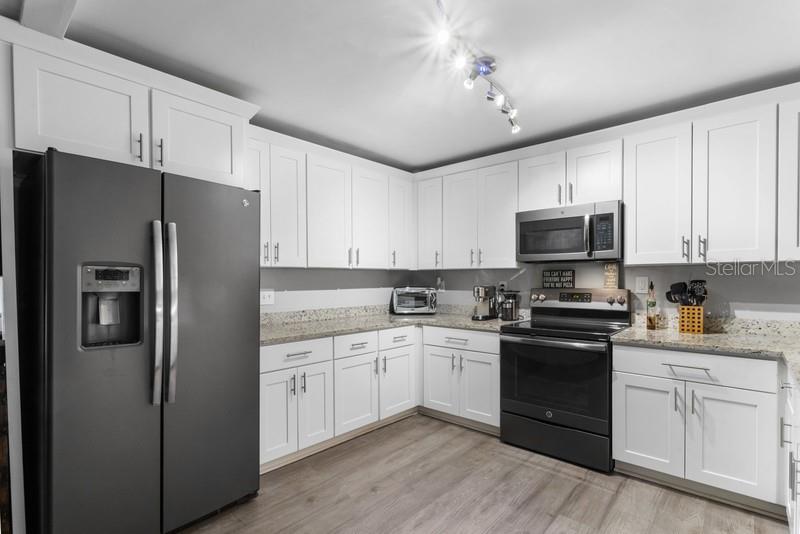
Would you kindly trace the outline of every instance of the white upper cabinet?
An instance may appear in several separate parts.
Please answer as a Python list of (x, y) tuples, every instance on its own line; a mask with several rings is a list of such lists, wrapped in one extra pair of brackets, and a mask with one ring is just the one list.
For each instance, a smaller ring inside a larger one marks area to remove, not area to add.
[(414, 184), (411, 180), (390, 175), (389, 182), (389, 267), (393, 269), (415, 269), (417, 251)]
[(272, 265), (278, 267), (306, 267), (307, 253), (306, 233), (307, 229), (306, 206), (306, 158), (305, 153), (270, 144), (269, 174), (270, 178), (269, 194), (270, 202), (270, 240)]
[(778, 178), (778, 261), (795, 261), (800, 260), (800, 161), (798, 157), (800, 150), (800, 100), (796, 100), (779, 104), (779, 126), (778, 153), (779, 157)]
[(309, 154), (307, 158), (307, 201), (308, 267), (348, 268), (354, 260), (352, 253), (352, 230), (351, 209), (352, 191), (351, 169), (348, 164), (340, 160)]
[(477, 266), (478, 232), (477, 203), (477, 189), (478, 171), (472, 170), (443, 177), (442, 230), (443, 241), (442, 258), (443, 269), (465, 269)]
[(387, 175), (365, 168), (355, 167), (353, 171), (352, 184), (352, 232), (353, 248), (352, 267), (363, 268), (385, 269), (389, 267), (389, 179)]
[(519, 211), (524, 211), (556, 207), (564, 205), (565, 201), (566, 167), (566, 154), (564, 151), (535, 157), (519, 161)]
[(261, 267), (271, 266), (270, 235), (270, 204), (269, 155), (269, 146), (266, 140), (261, 139), (248, 135), (246, 143), (244, 177), (245, 189), (260, 190), (260, 245), (259, 254)]
[(228, 185), (241, 187), (243, 183), (245, 121), (242, 117), (191, 100), (153, 89), (152, 94), (152, 125), (153, 167), (168, 172)]
[(516, 268), (516, 221), (518, 187), (517, 162), (511, 162), (478, 170), (477, 190), (478, 252), (476, 266), (480, 268)]
[(625, 227), (625, 264), (654, 264), (687, 263), (691, 261), (692, 213), (692, 124), (684, 123), (656, 130), (625, 136), (624, 179)]
[(728, 262), (733, 261), (770, 261), (776, 258), (776, 154), (777, 110), (774, 104), (734, 112), (694, 122), (693, 145), (693, 211), (694, 239), (693, 244), (696, 261)]
[(442, 269), (442, 244), (443, 234), (442, 226), (443, 220), (442, 207), (443, 181), (441, 177), (418, 182), (418, 265), (419, 269)]
[(567, 181), (566, 188), (566, 204), (578, 204), (614, 200), (620, 200), (622, 196), (622, 139), (568, 150), (566, 154)]
[(149, 87), (19, 46), (13, 46), (15, 147), (42, 152), (51, 147), (66, 152), (146, 167), (150, 167)]

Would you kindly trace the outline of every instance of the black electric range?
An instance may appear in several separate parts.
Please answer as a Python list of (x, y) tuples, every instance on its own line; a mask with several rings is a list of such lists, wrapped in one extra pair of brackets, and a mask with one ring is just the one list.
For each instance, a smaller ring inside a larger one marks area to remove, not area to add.
[(501, 330), (501, 439), (508, 443), (598, 470), (609, 472), (614, 468), (611, 458), (611, 373), (612, 353), (611, 336), (630, 325), (630, 296), (628, 290), (610, 289), (532, 289), (531, 294), (531, 320), (503, 326)]

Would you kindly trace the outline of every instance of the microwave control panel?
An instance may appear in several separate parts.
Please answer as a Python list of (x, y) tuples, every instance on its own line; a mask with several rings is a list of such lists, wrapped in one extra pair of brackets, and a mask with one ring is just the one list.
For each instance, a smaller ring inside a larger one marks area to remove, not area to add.
[(594, 216), (594, 250), (598, 251), (607, 250), (613, 250), (614, 246), (614, 215), (611, 213), (607, 213), (603, 214), (599, 214)]

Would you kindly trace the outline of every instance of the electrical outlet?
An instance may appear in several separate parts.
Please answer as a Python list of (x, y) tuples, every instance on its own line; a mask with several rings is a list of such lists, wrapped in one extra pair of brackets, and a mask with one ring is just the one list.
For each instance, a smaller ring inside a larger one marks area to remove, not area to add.
[(640, 294), (647, 294), (649, 287), (649, 278), (646, 276), (637, 276), (635, 279), (635, 293)]
[(275, 305), (275, 293), (274, 289), (264, 289), (260, 291), (260, 305), (264, 306)]

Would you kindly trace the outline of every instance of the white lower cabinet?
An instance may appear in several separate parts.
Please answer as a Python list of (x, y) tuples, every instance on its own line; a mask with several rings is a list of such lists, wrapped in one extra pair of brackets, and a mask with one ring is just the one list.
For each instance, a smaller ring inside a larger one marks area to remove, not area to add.
[(499, 386), (500, 380), (499, 355), (460, 350), (454, 350), (438, 346), (424, 345), (424, 407), (494, 426), (499, 426), (500, 398)]
[(296, 368), (280, 370), (261, 374), (260, 379), (260, 460), (262, 464), (333, 437), (333, 363), (329, 361)]
[(613, 406), (612, 431), (613, 455), (615, 459), (679, 477), (684, 477), (685, 395), (685, 385), (684, 381), (614, 372), (612, 378), (612, 402)]
[(338, 436), (379, 420), (379, 358), (377, 352), (372, 352), (360, 355), (337, 359), (334, 363), (335, 421), (335, 435)]
[(379, 361), (381, 368), (379, 382), (379, 392), (380, 420), (412, 408), (417, 405), (416, 398), (416, 349), (414, 345), (409, 345), (404, 347), (381, 351)]
[(777, 479), (777, 399), (775, 394), (709, 385), (691, 383), (686, 385), (688, 410), (686, 429), (686, 478), (695, 481), (771, 502), (778, 502)]

